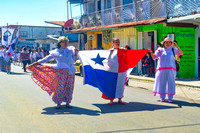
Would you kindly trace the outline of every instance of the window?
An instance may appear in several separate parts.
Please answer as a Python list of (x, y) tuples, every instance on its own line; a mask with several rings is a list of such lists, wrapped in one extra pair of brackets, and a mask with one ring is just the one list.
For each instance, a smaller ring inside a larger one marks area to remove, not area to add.
[(133, 3), (133, 0), (123, 0), (123, 5), (124, 5), (128, 4)]
[(94, 1), (89, 1), (88, 4), (88, 13), (96, 12), (95, 11), (95, 6), (96, 8), (95, 3)]
[(111, 8), (111, 0), (104, 0), (104, 9), (108, 9)]

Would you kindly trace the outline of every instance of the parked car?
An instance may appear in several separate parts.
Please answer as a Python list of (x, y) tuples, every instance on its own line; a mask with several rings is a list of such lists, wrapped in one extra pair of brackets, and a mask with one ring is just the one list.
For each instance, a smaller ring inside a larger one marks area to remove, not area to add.
[(80, 73), (80, 76), (83, 76), (83, 72), (82, 65), (79, 58), (77, 58), (75, 65), (75, 67), (78, 73)]

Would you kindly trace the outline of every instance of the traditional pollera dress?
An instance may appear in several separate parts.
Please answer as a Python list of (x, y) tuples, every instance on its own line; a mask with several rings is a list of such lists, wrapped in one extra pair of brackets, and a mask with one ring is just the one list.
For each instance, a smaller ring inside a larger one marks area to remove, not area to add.
[(165, 98), (165, 95), (168, 94), (168, 98), (171, 99), (173, 98), (173, 95), (175, 95), (175, 83), (176, 69), (175, 60), (174, 54), (178, 56), (178, 50), (175, 48), (173, 48), (175, 53), (173, 54), (172, 47), (170, 47), (166, 49), (164, 48), (160, 48), (155, 52), (155, 56), (157, 60), (158, 59), (157, 67), (156, 71), (155, 82), (153, 91), (154, 95), (160, 94), (161, 99), (162, 98)]
[(74, 81), (76, 69), (74, 65), (75, 61), (74, 46), (70, 46), (65, 49), (57, 49), (50, 51), (50, 54), (42, 59), (38, 60), (39, 63), (45, 63), (49, 61), (55, 59), (57, 63), (57, 64), (49, 66), (45, 65), (36, 65), (28, 66), (27, 69), (33, 72), (31, 76), (34, 82), (38, 85), (51, 96), (52, 96), (52, 100), (57, 104), (61, 104), (62, 102), (71, 103), (74, 85)]

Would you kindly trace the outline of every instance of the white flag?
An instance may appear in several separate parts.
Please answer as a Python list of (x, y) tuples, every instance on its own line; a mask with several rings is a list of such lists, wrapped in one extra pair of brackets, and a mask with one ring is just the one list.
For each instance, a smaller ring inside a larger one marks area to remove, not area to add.
[(11, 43), (11, 40), (15, 29), (6, 27), (2, 27), (2, 42), (1, 40), (2, 44), (2, 45), (7, 46)]

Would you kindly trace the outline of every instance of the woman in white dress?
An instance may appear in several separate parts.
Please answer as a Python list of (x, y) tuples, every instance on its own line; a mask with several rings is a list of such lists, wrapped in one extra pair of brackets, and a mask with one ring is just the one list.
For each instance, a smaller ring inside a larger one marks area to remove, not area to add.
[[(68, 46), (68, 39), (63, 36), (60, 36), (58, 40), (57, 49), (50, 51), (50, 54), (42, 59), (39, 60), (35, 62), (27, 68), (28, 70), (32, 71), (32, 78), (34, 82), (38, 85), (51, 96), (53, 101), (57, 104), (57, 108), (58, 110), (61, 106), (61, 102), (66, 102), (66, 107), (71, 107), (70, 104), (71, 103), (74, 86), (74, 81), (76, 69), (74, 65), (75, 62), (77, 58), (78, 49), (76, 49), (72, 46)], [(54, 66), (40, 65), (51, 60), (55, 59), (57, 64), (52, 65)]]
[(171, 39), (167, 37), (167, 38), (164, 39), (163, 44), (163, 48), (159, 48), (155, 51), (155, 55), (150, 49), (149, 52), (150, 52), (153, 59), (159, 59), (157, 65), (155, 80), (155, 82), (153, 92), (155, 96), (158, 94), (160, 94), (161, 102), (164, 102), (165, 100), (166, 94), (168, 94), (168, 102), (172, 103), (173, 95), (175, 95), (175, 84), (176, 68), (175, 59), (175, 55), (179, 55), (177, 56), (183, 55), (183, 52), (177, 44), (172, 47), (172, 43)]

